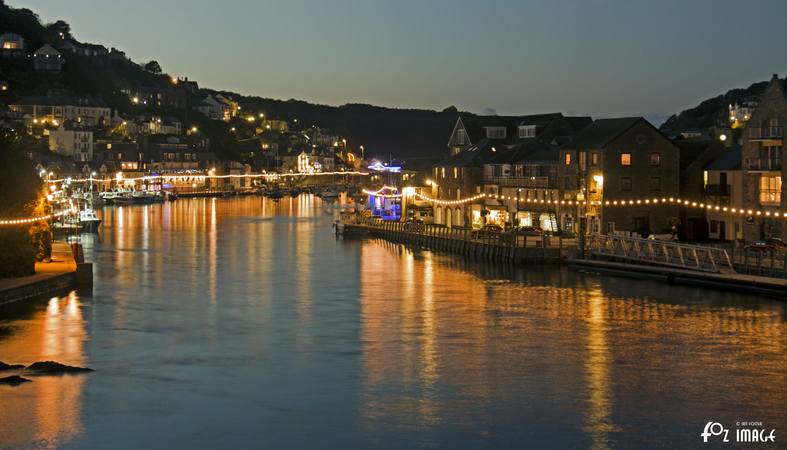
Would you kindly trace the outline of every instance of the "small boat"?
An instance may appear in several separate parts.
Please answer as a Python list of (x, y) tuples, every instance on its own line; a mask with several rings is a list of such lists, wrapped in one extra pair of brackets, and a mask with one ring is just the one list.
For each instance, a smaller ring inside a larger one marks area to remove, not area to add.
[(339, 195), (338, 191), (334, 189), (328, 188), (326, 188), (321, 191), (320, 196), (321, 198), (326, 199), (336, 199)]
[(99, 227), (101, 223), (101, 219), (98, 218), (94, 210), (90, 208), (79, 211), (79, 225), (82, 232), (89, 233), (97, 233)]
[(266, 191), (265, 196), (272, 199), (280, 199), (284, 196), (283, 192), (279, 189), (273, 189)]
[(299, 196), (301, 192), (299, 189), (295, 188), (294, 188), (289, 191), (289, 195), (294, 198), (295, 197)]
[(175, 201), (178, 199), (178, 195), (176, 192), (172, 191), (167, 191), (165, 194), (165, 200), (170, 202)]

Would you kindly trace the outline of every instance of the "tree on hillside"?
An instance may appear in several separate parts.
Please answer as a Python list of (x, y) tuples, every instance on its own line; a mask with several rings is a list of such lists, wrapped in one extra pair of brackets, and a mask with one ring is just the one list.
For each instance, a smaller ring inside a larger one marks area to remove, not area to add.
[[(36, 216), (46, 214), (48, 206), (43, 191), (44, 185), (17, 142), (0, 136), (0, 219)], [(48, 256), (50, 247), (48, 226), (46, 222), (29, 225), (5, 226), (0, 227), (0, 277), (24, 276), (33, 274), (35, 269), (35, 260)]]
[(154, 74), (158, 74), (162, 73), (162, 69), (160, 65), (157, 61), (153, 60), (144, 65), (145, 70)]
[(49, 38), (54, 41), (58, 39), (71, 39), (71, 30), (70, 25), (66, 22), (62, 20), (57, 20), (56, 22), (46, 25), (45, 29)]

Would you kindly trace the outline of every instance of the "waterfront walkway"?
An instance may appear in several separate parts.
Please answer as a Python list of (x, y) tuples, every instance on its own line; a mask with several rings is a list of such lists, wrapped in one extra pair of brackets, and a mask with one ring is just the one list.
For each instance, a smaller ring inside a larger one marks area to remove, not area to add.
[(39, 296), (73, 287), (76, 281), (77, 264), (72, 253), (71, 248), (67, 243), (57, 241), (52, 244), (52, 254), (50, 262), (38, 262), (35, 266), (36, 274), (24, 277), (0, 279), (0, 305), (13, 303), (22, 300)]

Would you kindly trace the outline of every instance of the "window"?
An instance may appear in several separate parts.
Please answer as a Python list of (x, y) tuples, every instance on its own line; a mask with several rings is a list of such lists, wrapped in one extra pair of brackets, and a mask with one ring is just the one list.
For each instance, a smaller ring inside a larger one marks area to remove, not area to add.
[(456, 138), (457, 144), (461, 145), (466, 143), (466, 131), (463, 129), (458, 129), (456, 134)]
[(649, 190), (655, 192), (661, 191), (661, 177), (650, 177), (649, 180)]
[(780, 176), (774, 176), (762, 175), (760, 179), (760, 204), (781, 204), (781, 198), (782, 180)]
[(453, 178), (456, 179), (459, 177), (459, 169), (456, 167), (454, 167), (453, 170)]
[(600, 156), (598, 152), (594, 152), (592, 153), (591, 154), (591, 166), (598, 166), (600, 161)]
[(445, 179), (445, 168), (443, 167), (439, 170), (441, 170), (441, 179)]
[(650, 166), (661, 166), (661, 153), (659, 152), (653, 152), (650, 154), (650, 158), (649, 162)]
[(570, 165), (571, 163), (571, 153), (567, 152), (566, 152), (564, 156), (565, 165)]
[(486, 137), (489, 139), (502, 139), (506, 138), (506, 127), (486, 127)]
[(528, 125), (524, 126), (519, 126), (518, 131), (518, 137), (521, 138), (530, 138), (535, 137), (536, 133), (536, 126), (534, 125)]
[(502, 175), (502, 169), (503, 169), (501, 165), (494, 165), (493, 168), (493, 176), (496, 177), (501, 177)]
[(620, 181), (620, 185), (621, 191), (631, 191), (632, 189), (632, 178), (630, 177), (621, 177)]
[(624, 167), (632, 166), (631, 165), (631, 153), (621, 153), (620, 158), (620, 165)]
[[(564, 179), (564, 186), (565, 190), (570, 190), (572, 189), (571, 184), (571, 178), (567, 176)], [(529, 199), (529, 194), (528, 197)]]

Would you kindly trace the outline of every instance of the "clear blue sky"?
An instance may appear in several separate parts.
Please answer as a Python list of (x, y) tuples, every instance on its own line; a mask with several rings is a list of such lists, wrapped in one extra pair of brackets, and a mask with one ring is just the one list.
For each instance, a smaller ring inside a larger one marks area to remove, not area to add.
[(698, 103), (701, 99), (787, 72), (784, 44), (787, 40), (787, 1), (666, 0), (650, 1), (574, 0), (514, 1), (360, 0), (193, 0), (187, 1), (143, 0), (97, 2), (93, 0), (6, 0), (9, 5), (34, 9), (46, 23), (62, 18), (70, 23), (77, 39), (121, 48), (136, 61), (158, 60), (167, 73), (194, 78), (203, 86), (281, 99), (295, 98), (332, 105), (361, 102), (390, 106), (442, 109), (450, 104), (476, 113), (489, 106), (501, 114), (559, 111), (606, 116), (640, 114), (667, 115)]

